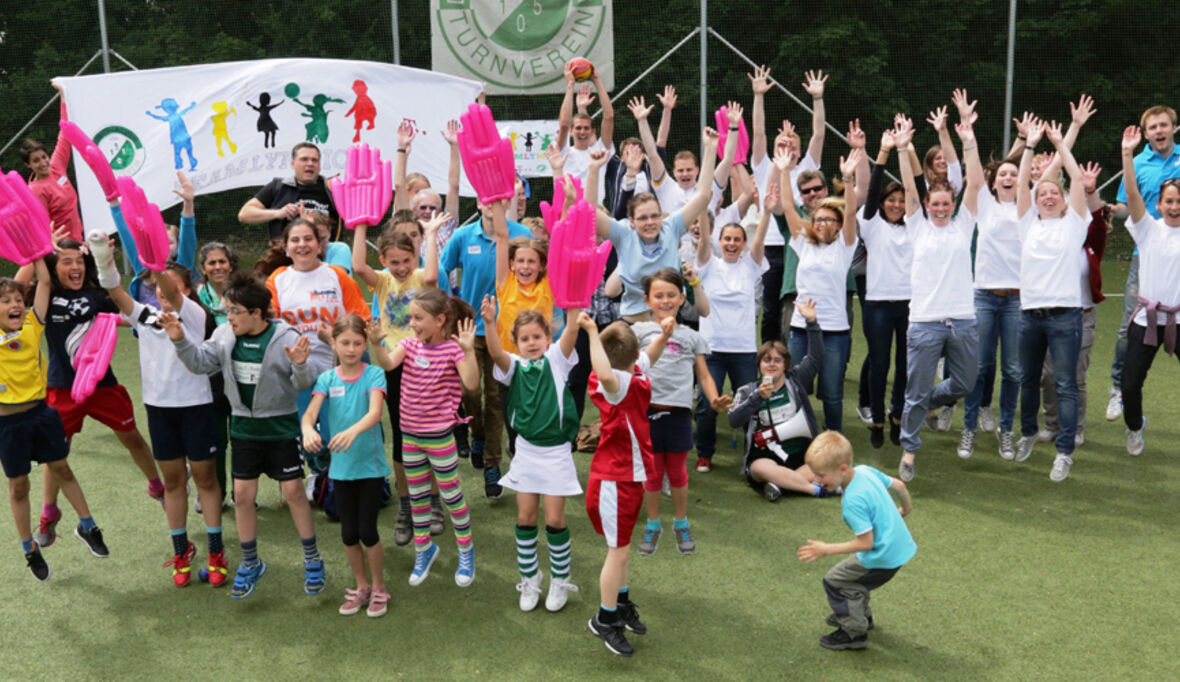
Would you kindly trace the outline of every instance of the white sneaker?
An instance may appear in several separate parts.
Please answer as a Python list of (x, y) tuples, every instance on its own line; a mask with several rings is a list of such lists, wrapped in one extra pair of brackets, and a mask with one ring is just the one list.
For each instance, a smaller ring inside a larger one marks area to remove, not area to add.
[(1085, 443), (1085, 438), (1083, 432), (1077, 432), (1074, 439), (1075, 443), (1075, 448), (1083, 446)]
[(999, 442), (999, 453), (1002, 459), (1008, 461), (1014, 460), (1016, 451), (1015, 446), (1015, 439), (1013, 431), (998, 431), (997, 435)]
[(995, 432), (997, 428), (994, 412), (991, 406), (980, 408), (978, 419), (980, 431), (988, 432)]
[(951, 428), (953, 420), (954, 405), (940, 407), (937, 414), (937, 430), (941, 432), (948, 432)]
[(965, 428), (962, 432), (957, 451), (959, 458), (965, 460), (970, 459), (973, 454), (974, 444), (977, 432), (973, 430), (966, 430)]
[(903, 459), (899, 463), (899, 479), (907, 483), (913, 480), (915, 473), (914, 462), (908, 462)]
[(539, 571), (531, 577), (522, 577), (520, 582), (516, 585), (516, 589), (520, 592), (519, 604), (522, 611), (527, 612), (532, 611), (538, 605), (541, 593), (542, 573)]
[(662, 494), (666, 497), (671, 497), (671, 491), (670, 482), (667, 474), (665, 474), (662, 485)]
[(1144, 433), (1146, 426), (1147, 418), (1143, 416), (1143, 422), (1140, 429), (1135, 431), (1128, 429), (1126, 431), (1127, 452), (1133, 456), (1138, 456), (1142, 454), (1145, 448)]
[(1058, 453), (1054, 461), (1050, 474), (1051, 481), (1056, 482), (1063, 482), (1069, 475), (1073, 461), (1071, 456), (1060, 453)]
[(1036, 436), (1036, 442), (1049, 442), (1055, 440), (1058, 432), (1050, 429), (1046, 427), (1039, 430)]
[(872, 425), (872, 417), (871, 408), (868, 406), (858, 406), (856, 409), (858, 416), (862, 422), (868, 425)]
[(1112, 388), (1105, 414), (1107, 421), (1114, 421), (1120, 418), (1123, 413), (1123, 403), (1121, 390), (1114, 389)]
[(1014, 461), (1019, 462), (1025, 462), (1031, 455), (1036, 442), (1035, 436), (1027, 436), (1020, 438), (1017, 444), (1016, 453), (1014, 457)]
[(578, 592), (579, 588), (571, 583), (568, 578), (551, 578), (549, 589), (545, 604), (546, 609), (551, 612), (556, 612), (561, 610), (567, 602), (568, 596), (568, 592)]

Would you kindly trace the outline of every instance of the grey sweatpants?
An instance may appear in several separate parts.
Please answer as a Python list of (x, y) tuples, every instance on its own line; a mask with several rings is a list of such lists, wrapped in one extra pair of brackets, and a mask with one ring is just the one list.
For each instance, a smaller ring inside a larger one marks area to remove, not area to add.
[(867, 633), (868, 621), (871, 616), (871, 610), (869, 604), (869, 591), (880, 587), (894, 577), (900, 567), (891, 569), (871, 569), (864, 567), (854, 553), (831, 568), (823, 579), (823, 586), (839, 627), (851, 636), (856, 637)]

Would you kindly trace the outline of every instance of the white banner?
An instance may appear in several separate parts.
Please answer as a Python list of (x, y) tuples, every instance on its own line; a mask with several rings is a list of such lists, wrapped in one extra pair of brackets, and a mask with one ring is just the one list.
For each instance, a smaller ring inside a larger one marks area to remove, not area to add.
[(614, 56), (611, 0), (431, 0), (431, 19), (432, 68), (436, 71), (476, 79), (484, 83), (487, 94), (520, 94), (565, 93), (563, 70), (565, 63), (575, 57), (584, 57), (594, 64), (608, 91), (614, 89)]
[(555, 143), (559, 125), (557, 120), (522, 120), (518, 121), (496, 121), (499, 134), (511, 141), (518, 175), (525, 177), (551, 177), (552, 173), (548, 160), (548, 152)]
[[(276, 176), (291, 176), (291, 149), (297, 142), (311, 141), (321, 149), (322, 174), (328, 178), (345, 171), (347, 148), (357, 139), (381, 150), (384, 159), (394, 160), (397, 153), (397, 126), (409, 120), (417, 130), (407, 172), (422, 171), (441, 194), (446, 192), (450, 148), (440, 133), (448, 119), (458, 119), (482, 89), (478, 82), (422, 70), (374, 62), (314, 59), (279, 59), (178, 67), (54, 79), (63, 85), (69, 116), (105, 152), (116, 175), (130, 175), (162, 209), (178, 203), (176, 169), (188, 173), (198, 194), (265, 184)], [(103, 193), (85, 163), (75, 154), (77, 186), (84, 222), (89, 226), (113, 226)], [(475, 196), (464, 178), (464, 195)]]

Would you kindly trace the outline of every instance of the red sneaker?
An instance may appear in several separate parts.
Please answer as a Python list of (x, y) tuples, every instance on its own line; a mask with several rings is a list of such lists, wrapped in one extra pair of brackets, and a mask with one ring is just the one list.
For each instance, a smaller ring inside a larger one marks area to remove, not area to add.
[(177, 587), (183, 587), (188, 584), (191, 576), (191, 571), (190, 562), (197, 552), (194, 545), (190, 540), (187, 551), (181, 556), (175, 556), (162, 564), (165, 566), (173, 566), (172, 576), (174, 583)]
[(53, 517), (40, 516), (38, 527), (35, 538), (38, 545), (42, 548), (48, 547), (53, 544), (57, 537), (55, 529), (62, 516), (60, 509), (58, 509)]
[(157, 501), (164, 507), (165, 501), (164, 489), (162, 487), (158, 490), (154, 490), (150, 484), (147, 489), (147, 493), (150, 498)]
[(711, 471), (711, 460), (703, 457), (699, 457), (696, 463), (696, 471), (702, 473), (706, 473)]
[(228, 566), (224, 554), (224, 550), (217, 553), (209, 553), (208, 581), (214, 587), (219, 587), (226, 583), (228, 571)]

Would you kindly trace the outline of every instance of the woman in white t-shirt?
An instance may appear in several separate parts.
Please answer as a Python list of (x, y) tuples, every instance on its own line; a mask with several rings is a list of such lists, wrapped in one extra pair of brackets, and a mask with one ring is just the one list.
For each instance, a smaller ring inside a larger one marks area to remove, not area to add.
[[(974, 385), (977, 371), (978, 333), (975, 318), (970, 248), (973, 235), (975, 202), (972, 190), (983, 183), (978, 173), (967, 177), (968, 194), (956, 215), (954, 189), (943, 181), (934, 181), (926, 193), (924, 205), (920, 200), (908, 151), (914, 132), (908, 118), (899, 117), (893, 136), (897, 149), (905, 191), (907, 231), (913, 248), (913, 259), (910, 278), (911, 293), (909, 327), (907, 333), (907, 368), (905, 405), (902, 416), (900, 441), (904, 451), (899, 466), (899, 478), (907, 482), (913, 479), (915, 457), (922, 444), (919, 434), (928, 410), (949, 405), (966, 394)], [(965, 155), (979, 155), (969, 123), (957, 125)], [(935, 386), (935, 377), (939, 359), (945, 356), (945, 378)]]
[[(1064, 141), (1060, 124), (1035, 122), (1029, 129), (1027, 144), (1022, 156), (1017, 185), (1017, 206), (1022, 241), (1020, 282), (1022, 311), (1020, 341), (1022, 376), (1020, 403), (1022, 437), (1017, 445), (1015, 461), (1024, 461), (1031, 455), (1038, 430), (1041, 369), (1047, 352), (1052, 355), (1060, 431), (1056, 439), (1057, 454), (1049, 478), (1057, 483), (1066, 479), (1070, 472), (1077, 420), (1078, 398), (1076, 374), (1082, 331), (1080, 301), (1077, 284), (1081, 280), (1078, 253), (1084, 243), (1090, 221), (1081, 171)], [(1058, 179), (1044, 176), (1035, 186), (1035, 198), (1029, 187), (1033, 152), (1044, 133), (1052, 142), (1070, 179), (1069, 200)]]
[[(733, 388), (752, 383), (757, 377), (757, 300), (756, 296), (761, 277), (769, 268), (764, 253), (764, 244), (772, 210), (778, 203), (779, 191), (776, 185), (766, 197), (757, 229), (746, 254), (746, 232), (740, 224), (730, 223), (721, 227), (719, 238), (721, 257), (714, 256), (712, 236), (709, 231), (710, 221), (704, 218), (700, 221), (702, 229), (695, 258), (700, 281), (710, 303), (710, 314), (699, 319), (701, 335), (708, 344), (710, 351), (705, 360), (708, 371), (717, 387), (723, 386), (727, 375)], [(698, 400), (696, 412), (696, 445), (699, 457), (710, 460), (715, 450), (716, 430), (716, 413), (705, 400)]]
[[(824, 335), (824, 358), (819, 375), (826, 430), (842, 430), (843, 383), (850, 347), (850, 327), (847, 312), (846, 282), (858, 239), (856, 215), (857, 204), (855, 171), (864, 153), (861, 148), (853, 148), (846, 159), (842, 157), (840, 167), (845, 185), (845, 200), (823, 199), (808, 219), (791, 210), (784, 211), (791, 236), (788, 246), (800, 257), (795, 279), (799, 297), (814, 299), (817, 318)], [(794, 200), (790, 176), (798, 156), (785, 151), (775, 156), (775, 164), (780, 173), (781, 204), (790, 208)], [(797, 311), (792, 319), (788, 345), (791, 357), (797, 362), (807, 355), (806, 319)]]
[[(1141, 140), (1141, 134), (1137, 126), (1130, 126), (1125, 130), (1122, 142), (1122, 158), (1128, 207), (1130, 215), (1125, 227), (1134, 239), (1139, 250), (1139, 285), (1138, 306), (1127, 331), (1128, 344), (1122, 378), (1124, 417), (1127, 430), (1127, 451), (1133, 455), (1140, 455), (1145, 447), (1143, 437), (1146, 420), (1142, 412), (1142, 386), (1161, 343), (1169, 354), (1174, 354), (1176, 313), (1180, 303), (1180, 178), (1166, 179), (1160, 186), (1157, 209), (1162, 219), (1155, 219), (1147, 210), (1139, 188), (1134, 167), (1134, 153)], [(1153, 311), (1155, 319), (1148, 319)]]
[(874, 449), (883, 446), (884, 438), (886, 381), (896, 342), (894, 380), (889, 410), (890, 436), (893, 444), (900, 444), (900, 426), (906, 383), (906, 333), (908, 328), (910, 295), (910, 272), (913, 254), (905, 220), (905, 194), (903, 186), (895, 182), (884, 183), (885, 165), (895, 145), (891, 131), (884, 131), (880, 151), (869, 181), (865, 204), (857, 215), (861, 237), (867, 249), (866, 288), (863, 310), (863, 327), (868, 347), (869, 371), (868, 391), (871, 415), (870, 440)]

